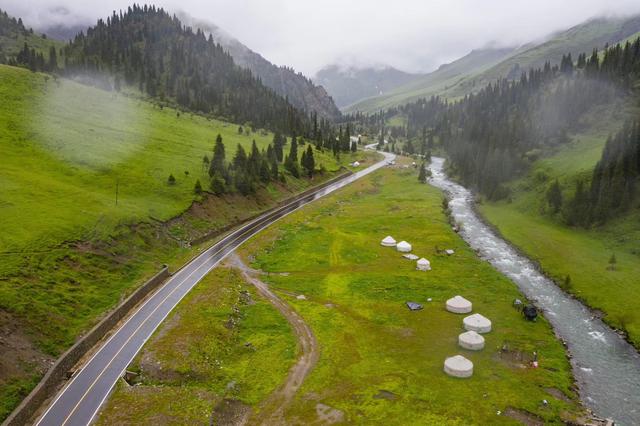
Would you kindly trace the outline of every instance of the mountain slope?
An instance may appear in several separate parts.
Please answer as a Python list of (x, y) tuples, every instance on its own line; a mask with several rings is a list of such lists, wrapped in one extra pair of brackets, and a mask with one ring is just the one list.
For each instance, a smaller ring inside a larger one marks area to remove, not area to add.
[(410, 82), (401, 86), (382, 96), (378, 96), (363, 100), (347, 108), (348, 111), (373, 111), (397, 105), (423, 97), (429, 97), (443, 91), (456, 84), (467, 75), (487, 69), (504, 59), (513, 52), (513, 48), (488, 48), (473, 51), (461, 58), (448, 64), (443, 65), (433, 72), (417, 78)]
[(94, 27), (88, 29), (86, 35), (80, 33), (65, 49), (65, 75), (89, 78), (98, 84), (112, 86), (116, 91), (122, 88), (136, 89), (154, 98), (176, 104), (183, 108), (240, 123), (248, 123), (255, 127), (275, 130), (289, 134), (304, 134), (309, 123), (306, 115), (292, 106), (288, 101), (265, 86), (247, 70), (237, 66), (230, 55), (218, 44), (200, 30), (194, 32), (191, 27), (185, 27), (177, 17), (172, 17), (161, 8), (133, 5), (124, 13), (114, 13), (105, 21), (100, 19)]
[(282, 96), (287, 98), (289, 102), (297, 108), (310, 112), (314, 111), (321, 117), (332, 119), (340, 117), (341, 113), (331, 97), (323, 87), (315, 85), (309, 78), (289, 67), (275, 65), (236, 39), (214, 24), (200, 20), (196, 20), (182, 13), (180, 19), (212, 35), (214, 40), (221, 45), (233, 58), (236, 64), (251, 71), (263, 84)]
[[(540, 67), (547, 61), (556, 64), (560, 62), (563, 54), (571, 53), (574, 59), (582, 52), (590, 53), (594, 47), (602, 49), (607, 43), (611, 45), (626, 40), (640, 30), (640, 16), (619, 18), (600, 18), (590, 20), (564, 31), (551, 35), (549, 39), (540, 43), (531, 43), (510, 51), (497, 52), (475, 51), (449, 65), (458, 68), (460, 72), (444, 72), (440, 69), (413, 83), (398, 88), (388, 95), (365, 100), (350, 107), (348, 111), (359, 111), (369, 112), (402, 104), (419, 98), (434, 95), (440, 95), (451, 99), (455, 99), (476, 91), (501, 78), (519, 78), (522, 72), (534, 67)], [(464, 66), (468, 61), (471, 66)]]
[(417, 79), (420, 75), (407, 73), (388, 66), (380, 68), (363, 68), (351, 67), (343, 68), (338, 65), (331, 65), (324, 68), (317, 73), (314, 79), (317, 83), (323, 86), (331, 95), (339, 107), (343, 108), (363, 99), (374, 96), (383, 95), (397, 87)]
[(16, 56), (23, 48), (26, 42), (29, 49), (33, 49), (38, 53), (48, 55), (51, 46), (58, 48), (63, 44), (55, 40), (52, 40), (41, 34), (37, 34), (30, 28), (25, 27), (21, 19), (17, 19), (10, 16), (5, 12), (0, 9), (0, 63), (7, 63), (11, 59), (15, 59)]
[(578, 54), (585, 52), (590, 53), (594, 48), (603, 49), (606, 44), (615, 44), (640, 31), (640, 16), (625, 18), (601, 18), (591, 20), (562, 32), (554, 34), (549, 40), (531, 47), (519, 49), (516, 53), (493, 67), (460, 83), (446, 91), (445, 95), (449, 97), (463, 96), (465, 94), (478, 89), (500, 78), (518, 79), (523, 71), (543, 66), (548, 60), (553, 65), (559, 63), (563, 55), (570, 53), (575, 60)]

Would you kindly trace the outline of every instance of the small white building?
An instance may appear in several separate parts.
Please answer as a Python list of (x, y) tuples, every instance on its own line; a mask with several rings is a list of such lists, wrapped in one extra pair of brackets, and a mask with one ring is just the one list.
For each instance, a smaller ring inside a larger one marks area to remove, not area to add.
[(490, 332), (492, 328), (492, 324), (490, 320), (482, 315), (477, 313), (464, 318), (463, 323), (465, 329), (469, 331), (474, 331), (478, 333), (486, 333)]
[(457, 295), (451, 298), (446, 301), (446, 310), (450, 312), (455, 313), (461, 314), (468, 313), (472, 311), (472, 303), (468, 300), (461, 296)]
[(446, 249), (445, 252), (448, 256), (449, 254), (449, 256), (454, 254), (455, 253), (453, 249)]
[(410, 253), (402, 256), (403, 258), (414, 261), (419, 259), (419, 256), (418, 256), (414, 254)]
[(479, 350), (483, 349), (485, 344), (485, 340), (483, 336), (482, 336), (476, 332), (471, 330), (460, 334), (458, 340), (459, 345), (464, 349), (473, 350)]
[(395, 247), (397, 243), (395, 239), (392, 237), (391, 236), (387, 236), (381, 241), (381, 245), (387, 247)]
[(396, 245), (397, 250), (400, 252), (404, 252), (406, 253), (411, 252), (412, 248), (411, 244), (405, 241), (402, 241)]
[(352, 164), (351, 162), (351, 166), (354, 167), (358, 167), (360, 166), (360, 162), (356, 161), (355, 160)]
[(422, 271), (427, 271), (431, 270), (430, 262), (427, 259), (423, 258), (422, 258), (417, 261), (417, 268), (415, 269)]
[(451, 357), (445, 359), (444, 366), (444, 372), (449, 375), (454, 377), (465, 378), (471, 377), (473, 373), (473, 363), (466, 358), (460, 355), (458, 355)]

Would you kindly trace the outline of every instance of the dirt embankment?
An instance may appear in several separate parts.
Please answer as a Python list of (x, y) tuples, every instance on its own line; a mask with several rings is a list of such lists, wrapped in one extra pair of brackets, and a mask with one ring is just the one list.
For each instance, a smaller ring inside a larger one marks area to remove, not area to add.
[(271, 291), (266, 283), (258, 279), (260, 272), (250, 268), (234, 253), (228, 257), (227, 264), (240, 270), (247, 281), (256, 287), (259, 293), (270, 301), (275, 308), (285, 317), (292, 327), (299, 343), (300, 355), (297, 361), (290, 370), (285, 382), (266, 399), (248, 422), (252, 424), (271, 425), (280, 425), (285, 424), (285, 411), (305, 379), (315, 366), (319, 358), (319, 350), (318, 343), (311, 329), (304, 321), (295, 310)]

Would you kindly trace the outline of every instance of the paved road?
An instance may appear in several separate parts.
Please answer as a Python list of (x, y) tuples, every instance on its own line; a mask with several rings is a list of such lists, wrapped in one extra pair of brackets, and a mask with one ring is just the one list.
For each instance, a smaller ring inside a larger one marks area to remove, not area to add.
[(135, 356), (157, 328), (180, 301), (201, 279), (232, 251), (258, 232), (276, 221), (301, 207), (354, 181), (382, 167), (396, 156), (384, 152), (385, 159), (340, 181), (271, 212), (266, 213), (233, 232), (204, 252), (174, 275), (135, 311), (116, 333), (111, 336), (60, 392), (47, 410), (35, 424), (44, 426), (71, 425), (88, 425), (92, 420), (116, 383)]

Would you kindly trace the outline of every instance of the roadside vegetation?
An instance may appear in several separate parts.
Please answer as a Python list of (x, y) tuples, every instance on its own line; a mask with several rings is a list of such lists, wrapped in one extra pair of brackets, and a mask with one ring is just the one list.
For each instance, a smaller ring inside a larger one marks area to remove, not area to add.
[(97, 424), (220, 424), (233, 418), (240, 418), (249, 413), (250, 407), (261, 401), (279, 385), (296, 356), (295, 338), (285, 318), (267, 301), (259, 296), (253, 287), (244, 281), (239, 271), (220, 266), (210, 273), (176, 308), (135, 359), (129, 370), (138, 374), (129, 380), (133, 386), (121, 381), (101, 412)]
[[(314, 169), (309, 178), (309, 164), (295, 163), (300, 177), (295, 177), (282, 161), (277, 164), (278, 178), (265, 181), (249, 173), (250, 158), (264, 160), (268, 147), (274, 143), (274, 134), (247, 126), (214, 120), (56, 77), (0, 64), (0, 154), (4, 162), (0, 175), (0, 221), (4, 226), (0, 241), (0, 303), (7, 356), (3, 358), (0, 379), (0, 418), (5, 417), (45, 372), (52, 358), (60, 354), (105, 313), (165, 263), (177, 266), (193, 252), (190, 242), (273, 206), (278, 201), (338, 174), (343, 164), (368, 159), (363, 153), (332, 153), (305, 142), (297, 160), (313, 146)], [(247, 176), (249, 191), (241, 193), (233, 180), (216, 197), (205, 156), (211, 161), (218, 134), (226, 146), (227, 167), (240, 147), (249, 154), (242, 165), (243, 175), (236, 170), (232, 176)], [(291, 138), (280, 137), (285, 156), (291, 154)], [(259, 155), (252, 157), (254, 143)]]

